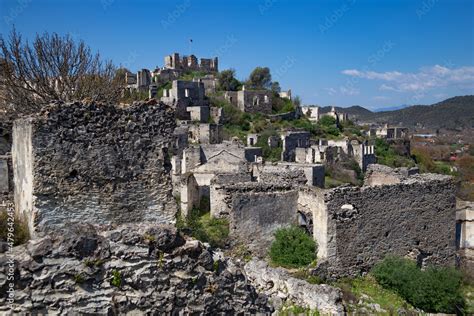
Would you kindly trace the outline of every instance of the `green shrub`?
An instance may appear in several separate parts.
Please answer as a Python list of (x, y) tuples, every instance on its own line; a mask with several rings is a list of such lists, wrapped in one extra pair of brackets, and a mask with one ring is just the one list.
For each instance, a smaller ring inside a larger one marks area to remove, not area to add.
[(292, 227), (278, 229), (275, 233), (275, 239), (272, 244), (270, 250), (270, 257), (273, 263), (286, 267), (300, 267), (308, 265), (316, 259), (316, 249), (317, 249), (315, 241), (302, 229), (293, 225)]
[[(13, 238), (14, 242), (13, 245), (16, 246), (25, 243), (29, 240), (29, 232), (27, 223), (16, 216), (14, 216), (13, 232), (14, 236)], [(9, 221), (9, 215), (5, 210), (0, 213), (0, 241), (8, 241), (9, 227), (11, 231), (11, 226), (8, 225)]]
[(185, 220), (180, 216), (177, 217), (177, 227), (180, 229), (189, 229), (191, 236), (203, 242), (207, 242), (213, 247), (218, 247), (223, 248), (226, 244), (229, 232), (229, 224), (226, 219), (212, 218), (211, 217), (209, 212), (204, 213), (197, 209), (191, 211), (191, 213)]
[(256, 146), (262, 148), (262, 154), (264, 159), (268, 161), (273, 161), (271, 162), (279, 161), (281, 158), (282, 147), (281, 146), (273, 148), (270, 148), (268, 144), (268, 138), (272, 136), (277, 136), (279, 135), (277, 131), (276, 130), (271, 128), (268, 128), (260, 132)]
[(75, 283), (80, 284), (84, 283), (85, 282), (85, 278), (83, 274), (81, 273), (79, 273), (74, 275), (74, 279)]
[(283, 316), (306, 315), (304, 316), (319, 316), (320, 312), (316, 309), (312, 309), (309, 307), (302, 306), (294, 304), (291, 304), (287, 302), (282, 306), (279, 309), (277, 313), (278, 315)]
[(416, 266), (416, 263), (410, 260), (391, 256), (385, 259), (374, 267), (372, 272), (378, 283), (384, 287), (395, 291), (408, 302), (414, 306), (428, 312), (454, 313), (462, 308), (463, 304), (463, 300), (460, 289), (462, 278), (460, 273), (452, 268), (440, 268), (430, 267), (423, 271)]
[[(407, 315), (412, 315), (413, 307), (409, 304), (398, 294), (394, 291), (383, 287), (379, 284), (371, 274), (365, 275), (367, 276), (354, 278), (340, 278), (335, 283), (331, 284), (341, 289), (343, 293), (343, 300), (347, 303), (348, 311), (352, 315), (359, 315), (359, 309), (366, 309), (368, 303), (378, 304), (383, 310), (387, 311), (386, 315), (396, 315), (399, 309), (404, 309), (408, 312)], [(362, 314), (368, 314), (366, 312)]]
[(121, 286), (122, 282), (122, 277), (121, 273), (117, 270), (113, 270), (112, 273), (112, 277), (110, 282), (111, 284), (112, 285), (119, 288)]
[(375, 144), (375, 152), (377, 159), (377, 163), (397, 168), (398, 167), (415, 167), (415, 162), (411, 158), (400, 155), (396, 152), (394, 148), (391, 147), (389, 143), (382, 139), (376, 139)]

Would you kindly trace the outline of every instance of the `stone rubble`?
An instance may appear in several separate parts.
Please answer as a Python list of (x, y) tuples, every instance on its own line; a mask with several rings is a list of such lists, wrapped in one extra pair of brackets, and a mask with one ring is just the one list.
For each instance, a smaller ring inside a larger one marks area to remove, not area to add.
[(323, 314), (340, 315), (344, 315), (344, 307), (342, 303), (342, 294), (341, 290), (328, 285), (315, 285), (293, 277), (283, 268), (271, 268), (265, 261), (253, 259), (246, 264), (244, 268), (247, 276), (254, 285), (270, 297), (275, 306), (279, 305), (283, 305), (284, 301), (289, 301), (296, 305), (308, 308), (312, 310), (317, 310)]
[(248, 281), (241, 269), (226, 259), (213, 258), (213, 251), (206, 245), (198, 241), (185, 238), (171, 226), (159, 226), (148, 224), (129, 224), (113, 228), (87, 225), (71, 227), (71, 231), (66, 235), (52, 235), (43, 237), (14, 248), (16, 289), (15, 294), (15, 301), (11, 309), (6, 299), (8, 257), (7, 253), (0, 254), (0, 314), (9, 312), (22, 313), (67, 314), (71, 313), (100, 314), (171, 314), (175, 315), (258, 314), (270, 314), (274, 311), (265, 295), (260, 295)]

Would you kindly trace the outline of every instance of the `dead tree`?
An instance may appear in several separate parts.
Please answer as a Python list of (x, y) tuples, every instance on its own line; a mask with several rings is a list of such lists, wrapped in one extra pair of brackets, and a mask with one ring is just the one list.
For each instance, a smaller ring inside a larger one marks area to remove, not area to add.
[(117, 70), (111, 61), (101, 61), (99, 53), (92, 53), (90, 48), (82, 41), (74, 41), (69, 35), (61, 36), (56, 33), (37, 35), (32, 43), (22, 39), (20, 34), (13, 30), (7, 40), (0, 34), (0, 103), (6, 107), (6, 111), (18, 115), (36, 112), (45, 104), (55, 100), (66, 101), (88, 99), (105, 102), (118, 102), (124, 81), (122, 77), (117, 75)]

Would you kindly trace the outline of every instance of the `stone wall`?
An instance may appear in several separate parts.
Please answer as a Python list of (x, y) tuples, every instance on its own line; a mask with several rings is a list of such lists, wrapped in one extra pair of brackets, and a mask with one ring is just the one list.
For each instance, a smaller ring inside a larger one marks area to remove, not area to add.
[(272, 92), (264, 90), (242, 90), (237, 92), (237, 103), (239, 108), (242, 112), (253, 113), (272, 114)]
[(370, 186), (396, 184), (409, 179), (409, 177), (419, 173), (419, 168), (407, 168), (403, 167), (399, 168), (392, 168), (384, 165), (376, 164), (369, 165), (365, 174), (364, 180), (364, 184)]
[(14, 125), (13, 158), (15, 177), (15, 195), (16, 211), (27, 217), (31, 230), (43, 230), (63, 228), (73, 222), (92, 222), (98, 224), (123, 223), (143, 221), (164, 222), (174, 221), (177, 206), (171, 194), (172, 190), (170, 173), (171, 169), (168, 152), (175, 126), (174, 112), (163, 104), (153, 105), (139, 103), (123, 108), (118, 106), (74, 103), (72, 104), (52, 104), (38, 115), (25, 119), (17, 120)]
[[(269, 184), (250, 182), (249, 183), (231, 184), (221, 184), (211, 183), (211, 214), (226, 214), (229, 220), (230, 235), (233, 241), (237, 243), (244, 243), (251, 252), (261, 257), (266, 256), (270, 245), (273, 240), (273, 234), (279, 228), (291, 225), (297, 223), (297, 201), (298, 193), (291, 184)], [(221, 201), (218, 203), (212, 203), (215, 201)]]
[[(287, 306), (295, 305), (310, 309), (312, 311), (316, 310), (322, 315), (345, 315), (342, 300), (342, 290), (328, 285), (310, 284), (303, 280), (294, 277), (285, 269), (279, 267), (275, 268), (271, 267), (264, 261), (253, 259), (245, 265), (245, 271), (249, 279), (256, 288), (269, 296), (275, 307), (286, 305)], [(305, 312), (298, 315), (312, 315), (312, 312)], [(293, 315), (293, 313), (288, 314)]]
[(181, 214), (184, 218), (191, 214), (191, 211), (195, 208), (199, 208), (200, 200), (200, 194), (198, 184), (194, 176), (190, 173), (181, 176), (179, 186), (180, 206)]
[(0, 194), (8, 193), (9, 191), (9, 173), (8, 158), (4, 156), (0, 156)]
[[(267, 182), (273, 178), (274, 180), (269, 182), (274, 182), (278, 183), (280, 179), (293, 179), (295, 184), (324, 187), (325, 179), (325, 169), (323, 165), (319, 164), (291, 163), (284, 162), (273, 164), (267, 163), (256, 168), (254, 168), (254, 172), (258, 175), (258, 182)], [(299, 175), (303, 173), (303, 178)]]
[(463, 201), (459, 200), (457, 205), (458, 209), (456, 213), (456, 240), (459, 256), (459, 267), (474, 281), (474, 202)]
[(300, 189), (298, 197), (298, 211), (302, 214), (304, 214), (306, 218), (311, 220), (310, 225), (307, 224), (306, 227), (313, 236), (318, 246), (317, 253), (318, 258), (328, 258), (328, 239), (330, 238), (328, 234), (328, 223), (329, 225), (328, 216), (326, 205), (324, 199), (324, 190), (307, 187), (306, 188)]
[(193, 106), (208, 106), (208, 102), (205, 98), (205, 94), (204, 83), (196, 81), (192, 81), (174, 80), (171, 89), (165, 89), (162, 96), (161, 101), (174, 108), (176, 113), (176, 118), (184, 120), (191, 120), (191, 115), (188, 111), (188, 107)]
[(395, 184), (359, 187), (341, 187), (330, 190), (317, 191), (313, 206), (314, 232), (316, 239), (327, 230), (326, 237), (318, 240), (320, 256), (327, 260), (329, 275), (333, 277), (337, 276), (356, 275), (363, 271), (367, 271), (376, 263), (388, 254), (412, 257), (422, 266), (431, 264), (447, 266), (455, 264), (455, 188), (452, 179), (448, 176), (426, 174), (415, 175)]
[(281, 136), (282, 140), (282, 146), (283, 148), (281, 156), (281, 161), (294, 162), (295, 160), (296, 152), (295, 152), (298, 147), (302, 148), (306, 148), (310, 146), (310, 133), (305, 131), (295, 132), (289, 131)]
[(33, 127), (32, 124), (33, 120), (30, 118), (15, 121), (13, 128), (12, 156), (14, 176), (14, 193), (15, 211), (17, 216), (25, 220), (28, 224), (30, 235), (33, 235), (35, 218), (35, 214), (33, 208), (33, 179), (33, 165), (34, 161), (33, 158), (32, 131)]

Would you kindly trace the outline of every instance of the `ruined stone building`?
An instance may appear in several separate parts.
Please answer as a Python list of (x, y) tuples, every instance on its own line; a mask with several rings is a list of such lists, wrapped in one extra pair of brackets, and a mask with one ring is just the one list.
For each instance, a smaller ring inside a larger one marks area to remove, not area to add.
[[(201, 121), (202, 117), (201, 113), (205, 111), (209, 114), (209, 103), (205, 95), (205, 91), (204, 84), (199, 80), (190, 81), (178, 80), (174, 80), (171, 89), (164, 89), (161, 101), (175, 109), (177, 118), (184, 120), (191, 120), (191, 115), (190, 111), (194, 113), (192, 117), (196, 118), (196, 115), (199, 117), (199, 121)], [(206, 109), (198, 109), (195, 107), (203, 107)], [(199, 110), (199, 114), (195, 113)], [(207, 120), (209, 115), (207, 114)]]
[(371, 127), (369, 131), (369, 135), (372, 137), (385, 138), (383, 139), (391, 140), (402, 139), (408, 137), (408, 128), (404, 127), (396, 126), (390, 126), (386, 124), (380, 127)]
[(199, 202), (205, 197), (208, 201), (210, 197), (209, 188), (211, 181), (216, 175), (225, 174), (251, 179), (251, 169), (250, 164), (256, 162), (262, 154), (261, 148), (249, 147), (244, 147), (240, 144), (226, 141), (219, 144), (205, 145), (207, 144), (192, 145), (182, 150), (181, 155), (177, 155), (172, 158), (173, 181), (178, 189), (181, 197), (182, 205), (184, 212), (188, 212), (194, 208), (199, 208)]
[(292, 96), (291, 89), (290, 89), (286, 91), (280, 91), (278, 94), (280, 98), (285, 98), (291, 100), (292, 100)]
[(216, 76), (211, 74), (212, 75), (207, 75), (199, 79), (203, 82), (205, 90), (205, 94), (208, 95), (216, 92), (218, 83)]
[[(294, 224), (304, 227), (314, 238), (318, 245), (318, 270), (331, 278), (356, 275), (368, 270), (387, 254), (412, 257), (421, 265), (454, 265), (456, 249), (455, 206), (454, 184), (451, 177), (431, 174), (419, 174), (413, 169), (394, 169), (369, 163), (363, 187), (345, 186), (324, 190), (325, 165), (316, 162), (316, 148), (336, 148), (334, 155), (373, 156), (373, 147), (347, 140), (312, 143), (308, 131), (287, 131), (279, 138), (269, 138), (269, 142), (282, 145), (282, 161), (277, 163), (262, 162), (262, 148), (256, 147), (259, 135), (248, 135), (248, 148), (238, 142), (222, 141), (218, 125), (191, 121), (181, 122), (177, 127), (174, 106), (150, 103), (137, 103), (127, 107), (79, 103), (51, 105), (41, 113), (16, 121), (14, 125), (12, 154), (14, 181), (10, 184), (4, 181), (0, 187), (5, 191), (8, 185), (14, 185), (16, 212), (27, 219), (31, 233), (65, 229), (74, 222), (92, 223), (99, 225), (135, 222), (173, 223), (178, 210), (173, 194), (179, 197), (181, 212), (185, 217), (196, 208), (208, 207), (212, 217), (229, 219), (230, 238), (234, 244), (243, 243), (258, 256), (266, 255), (276, 229)], [(464, 253), (470, 254), (470, 246), (465, 240), (469, 239), (471, 217), (468, 213), (458, 214), (458, 247), (468, 248)], [(191, 100), (187, 107), (195, 107), (194, 98), (199, 102), (199, 93), (184, 92), (184, 97)], [(178, 98), (183, 90), (203, 87), (197, 82), (192, 85), (175, 86)], [(191, 115), (198, 118), (203, 116), (198, 111)], [(0, 172), (8, 173), (3, 162)], [(471, 261), (465, 261), (461, 264), (468, 265)]]
[(317, 122), (319, 119), (319, 111), (320, 107), (316, 106), (301, 106), (302, 113), (311, 121), (313, 122)]
[(281, 135), (282, 144), (282, 148), (281, 161), (294, 162), (296, 158), (296, 148), (308, 148), (310, 145), (310, 140), (311, 134), (306, 131), (287, 131)]
[(188, 139), (190, 143), (209, 144), (218, 144), (222, 143), (223, 139), (223, 127), (221, 124), (205, 123), (194, 123), (192, 124), (188, 124)]
[(212, 59), (201, 58), (199, 64), (197, 58), (193, 55), (180, 57), (178, 53), (173, 54), (165, 57), (165, 66), (161, 68), (157, 67), (155, 70), (151, 71), (147, 69), (141, 69), (135, 74), (127, 70), (125, 73), (125, 81), (126, 89), (131, 92), (138, 91), (143, 92), (147, 92), (150, 98), (155, 98), (160, 84), (176, 80), (184, 73), (190, 71), (197, 71), (207, 73), (202, 79), (206, 93), (212, 93), (216, 91), (217, 81), (214, 74), (218, 72), (218, 58), (216, 57)]
[(12, 153), (14, 170), (15, 206), (17, 214), (26, 219), (32, 236), (38, 231), (62, 229), (75, 222), (102, 224), (116, 224), (134, 222), (174, 222), (176, 211), (176, 204), (173, 198), (170, 173), (171, 167), (168, 152), (172, 139), (173, 131), (176, 126), (174, 112), (163, 104), (156, 105), (140, 103), (123, 108), (118, 106), (72, 103), (70, 104), (52, 104), (39, 114), (15, 121), (13, 129), (13, 142)]
[(423, 267), (430, 264), (446, 266), (455, 265), (455, 229), (453, 224), (455, 219), (455, 203), (454, 184), (450, 176), (430, 174), (414, 174), (405, 169), (394, 170), (388, 167), (371, 164), (368, 171), (365, 185), (361, 187), (345, 186), (332, 189), (325, 189), (302, 184), (301, 170), (296, 169), (292, 172), (274, 174), (274, 178), (268, 175), (261, 182), (237, 181), (224, 175), (215, 177), (211, 182), (210, 190), (211, 204), (211, 216), (229, 218), (231, 235), (236, 243), (242, 242), (257, 255), (265, 256), (273, 239), (273, 234), (278, 228), (294, 224), (298, 224), (310, 231), (318, 245), (318, 270), (330, 278), (345, 276), (355, 276), (364, 271), (369, 271), (372, 266), (389, 254), (412, 257)]
[(319, 110), (319, 119), (324, 116), (329, 116), (335, 119), (337, 124), (339, 124), (343, 122), (348, 120), (349, 118), (348, 114), (346, 113), (336, 111), (336, 108), (333, 106), (330, 111), (326, 113), (321, 113)]
[(286, 181), (290, 178), (295, 179), (302, 184), (324, 188), (325, 180), (325, 168), (323, 164), (307, 163), (280, 162), (276, 163), (253, 164), (253, 177), (259, 182), (266, 182), (268, 177), (273, 181), (281, 176), (283, 181)]
[(356, 140), (349, 141), (347, 138), (340, 140), (319, 140), (318, 144), (313, 144), (307, 147), (297, 147), (295, 150), (295, 161), (301, 163), (317, 163), (332, 164), (337, 161), (341, 161), (353, 158), (358, 164), (361, 170), (365, 172), (368, 165), (376, 162), (375, 149), (373, 145), (368, 145), (367, 142), (360, 142)]
[(152, 79), (151, 72), (147, 69), (141, 69), (143, 70), (139, 70), (136, 74), (134, 74), (128, 71), (125, 72), (125, 80), (127, 87), (128, 90), (131, 91), (137, 90), (142, 91), (149, 91), (149, 88), (152, 83)]
[(310, 121), (315, 122), (319, 121), (323, 116), (329, 116), (334, 118), (338, 124), (345, 121), (349, 120), (349, 115), (346, 113), (336, 111), (335, 107), (331, 107), (330, 111), (326, 113), (322, 113), (320, 107), (318, 106), (302, 106), (301, 109), (302, 112)]
[(165, 64), (164, 68), (173, 70), (184, 71), (199, 71), (211, 73), (218, 72), (218, 56), (211, 59), (205, 58), (201, 58), (199, 64), (197, 57), (193, 55), (180, 57), (179, 53), (174, 53), (170, 55), (164, 57)]
[(272, 100), (273, 94), (271, 91), (263, 90), (246, 90), (244, 85), (240, 91), (225, 91), (224, 98), (233, 105), (241, 110), (242, 112), (253, 113), (272, 114)]

